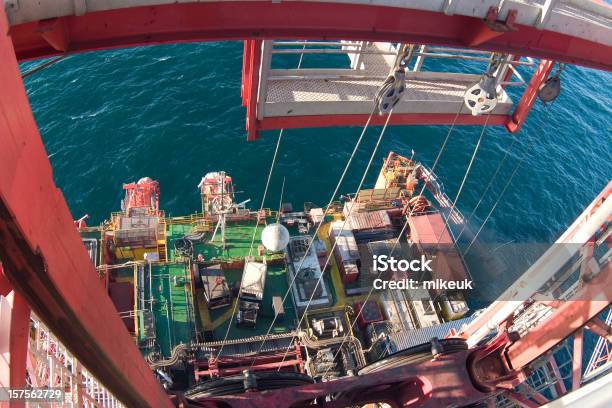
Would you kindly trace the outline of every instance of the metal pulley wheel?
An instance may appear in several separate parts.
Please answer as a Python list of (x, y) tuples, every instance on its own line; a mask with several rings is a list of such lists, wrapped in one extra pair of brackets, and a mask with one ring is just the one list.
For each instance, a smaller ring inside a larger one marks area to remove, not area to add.
[(560, 76), (565, 68), (565, 64), (559, 63), (557, 66), (557, 70), (555, 74), (550, 77), (542, 84), (540, 86), (538, 90), (538, 96), (544, 104), (549, 103), (555, 100), (558, 96), (560, 94), (561, 88)]
[(555, 75), (555, 76), (548, 78), (544, 83), (540, 85), (538, 92), (538, 96), (544, 103), (548, 103), (553, 101), (557, 98), (560, 93), (561, 88), (560, 79), (559, 75)]
[(405, 91), (405, 72), (401, 70), (396, 71), (386, 79), (378, 93), (376, 100), (377, 107), (380, 114), (389, 113), (401, 99), (402, 96)]
[(484, 75), (482, 79), (476, 84), (469, 88), (464, 95), (464, 102), (467, 108), (471, 111), (472, 115), (476, 116), (485, 113), (491, 112), (497, 104), (496, 78), (488, 75)]

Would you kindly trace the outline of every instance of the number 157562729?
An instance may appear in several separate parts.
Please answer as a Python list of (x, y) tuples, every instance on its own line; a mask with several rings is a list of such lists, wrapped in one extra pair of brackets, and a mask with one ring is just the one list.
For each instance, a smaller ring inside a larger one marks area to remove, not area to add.
[(60, 388), (12, 388), (0, 387), (0, 402), (7, 402), (19, 400), (29, 402), (63, 402), (65, 397), (64, 389)]

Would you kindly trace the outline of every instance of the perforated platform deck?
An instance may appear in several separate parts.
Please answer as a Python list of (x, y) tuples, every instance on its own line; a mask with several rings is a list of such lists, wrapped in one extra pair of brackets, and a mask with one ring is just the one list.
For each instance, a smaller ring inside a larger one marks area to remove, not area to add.
[[(344, 79), (340, 77), (336, 79), (269, 79), (263, 113), (264, 117), (335, 114), (368, 114), (372, 111), (374, 99), (383, 82), (383, 78), (361, 79)], [(479, 80), (479, 76), (464, 74), (450, 74), (427, 72), (412, 72), (407, 75), (407, 89), (403, 97), (394, 110), (395, 113), (456, 113), (462, 107), (461, 113), (469, 113), (463, 104), (463, 97), (466, 90)], [(512, 102), (504, 91), (492, 114), (507, 114), (511, 111)]]

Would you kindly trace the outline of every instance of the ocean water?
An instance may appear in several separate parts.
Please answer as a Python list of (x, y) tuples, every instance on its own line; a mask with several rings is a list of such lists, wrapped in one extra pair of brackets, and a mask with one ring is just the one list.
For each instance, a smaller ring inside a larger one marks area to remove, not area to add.
[[(264, 132), (259, 141), (247, 142), (244, 126), (245, 114), (240, 98), (242, 42), (179, 44), (115, 50), (74, 55), (28, 78), (25, 82), (31, 105), (53, 168), (56, 182), (63, 192), (75, 219), (89, 213), (91, 224), (96, 224), (121, 207), (122, 184), (148, 175), (161, 183), (161, 207), (170, 215), (183, 215), (200, 209), (200, 199), (196, 185), (206, 172), (225, 169), (233, 178), (241, 200), (252, 199), (252, 208), (259, 207), (278, 132)], [(485, 233), (500, 242), (553, 242), (612, 177), (612, 93), (609, 73), (569, 66), (562, 75), (562, 93), (554, 104), (545, 109), (539, 101), (521, 131), (513, 136), (500, 127), (488, 128), (457, 206), (466, 215), (472, 211), (496, 167), (515, 137), (517, 141), (504, 166), (471, 222), (477, 228), (497, 199), (514, 166), (526, 149), (525, 160), (487, 224)], [(283, 200), (293, 202), (295, 207), (308, 200), (323, 206), (329, 198), (362, 128), (337, 128), (287, 130), (284, 134), (266, 206), (277, 207), (283, 178), (286, 182)], [(407, 154), (414, 148), (418, 160), (431, 165), (448, 131), (448, 126), (406, 126), (388, 128), (366, 182), (373, 184), (383, 158), (389, 150)], [(458, 126), (454, 130), (436, 171), (451, 198), (455, 197), (481, 130), (479, 126)], [(381, 127), (371, 127), (340, 191), (351, 194), (356, 189)], [(23, 70), (32, 67), (32, 62), (23, 65)]]

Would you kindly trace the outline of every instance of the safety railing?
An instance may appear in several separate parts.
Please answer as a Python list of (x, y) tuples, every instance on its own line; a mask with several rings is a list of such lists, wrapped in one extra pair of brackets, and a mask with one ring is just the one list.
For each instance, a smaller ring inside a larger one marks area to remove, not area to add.
[[(294, 79), (385, 79), (389, 72), (367, 69), (365, 63), (368, 56), (373, 57), (379, 56), (386, 57), (390, 62), (398, 55), (399, 44), (346, 41), (271, 41), (270, 57), (274, 65), (275, 56), (299, 56), (299, 62), (296, 67), (285, 69), (270, 68), (268, 80)], [(492, 53), (478, 50), (449, 47), (417, 45), (408, 71), (417, 72), (422, 71), (426, 60), (433, 59), (479, 62), (487, 64), (491, 61)], [(516, 58), (511, 55), (506, 55), (497, 73), (498, 85), (505, 86), (523, 86), (527, 82), (517, 69), (517, 66), (532, 67), (536, 64), (532, 58)], [(338, 65), (344, 65), (333, 68), (304, 68), (302, 64), (304, 57), (310, 55), (344, 55), (349, 57)], [(458, 67), (448, 67), (449, 70), (456, 70)], [(464, 66), (461, 73), (467, 73)]]
[[(583, 382), (587, 382), (607, 373), (612, 369), (612, 342), (603, 337), (600, 337), (597, 342), (590, 359), (582, 379)], [(605, 322), (608, 326), (612, 325), (612, 308), (608, 312)]]
[[(31, 320), (28, 350), (29, 355), (27, 369), (30, 387), (60, 389), (64, 391), (64, 400), (57, 406), (70, 407), (120, 407), (124, 406), (115, 396), (82, 365), (33, 313), (30, 319)], [(29, 403), (25, 406), (41, 406), (37, 403)]]

